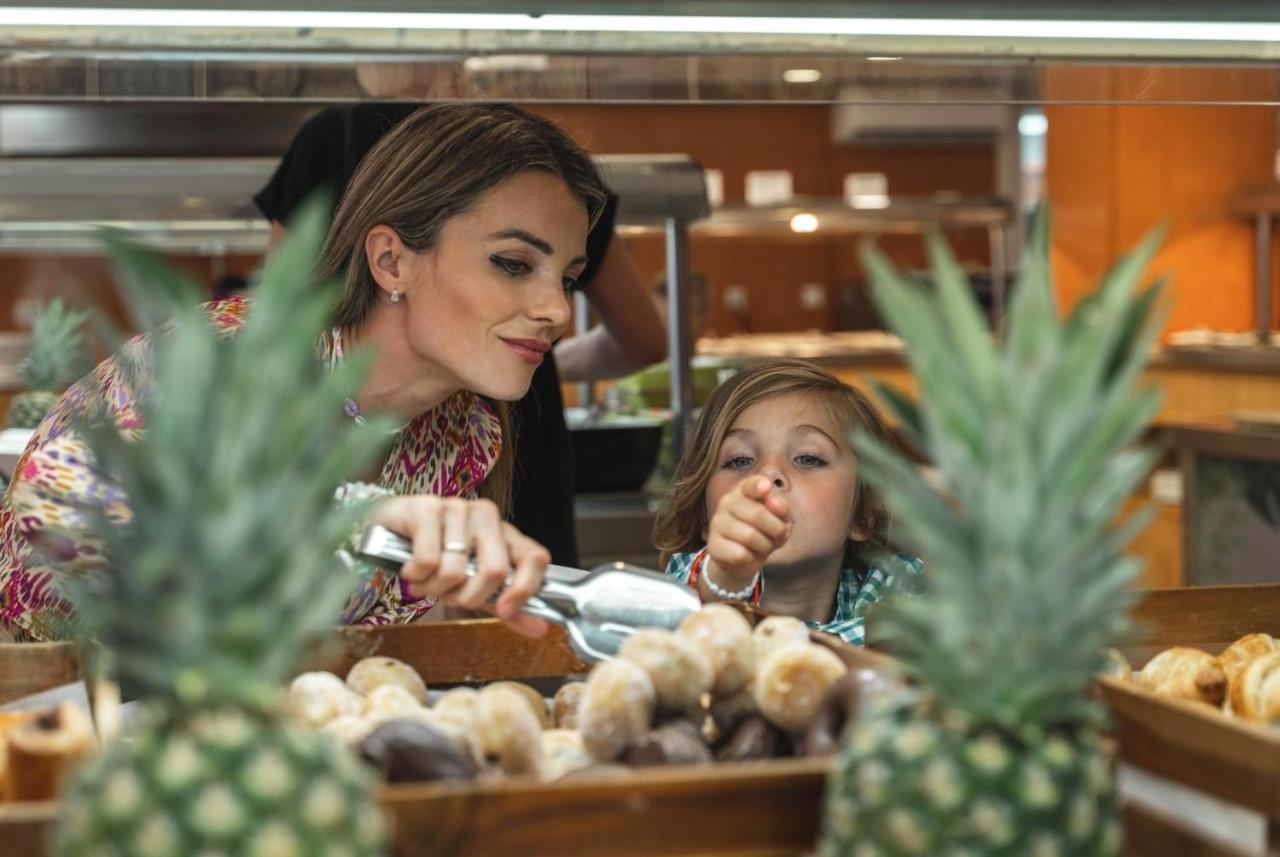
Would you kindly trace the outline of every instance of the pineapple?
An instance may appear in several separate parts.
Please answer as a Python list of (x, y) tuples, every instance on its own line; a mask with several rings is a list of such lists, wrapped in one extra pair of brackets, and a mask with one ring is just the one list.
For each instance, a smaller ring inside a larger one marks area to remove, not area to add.
[[(132, 442), (117, 428), (85, 418), (79, 425), (102, 471), (112, 475), (131, 502), (132, 522), (114, 527), (95, 509), (87, 509), (110, 557), (109, 571), (82, 582), (75, 597), (81, 630), (101, 643), (105, 668), (146, 704), (141, 726), (84, 767), (63, 795), (64, 810), (55, 835), (55, 853), (64, 857), (105, 854), (132, 857), (368, 855), (382, 853), (386, 833), (368, 773), (357, 759), (327, 736), (301, 733), (282, 719), (282, 687), (307, 647), (330, 628), (353, 581), (335, 568), (334, 550), (355, 523), (352, 512), (335, 509), (332, 490), (353, 468), (368, 464), (386, 428), (361, 428), (341, 418), (343, 399), (367, 361), (352, 361), (329, 372), (316, 357), (316, 341), (331, 307), (311, 277), (327, 213), (313, 204), (293, 224), (289, 241), (269, 261), (247, 320), (237, 337), (219, 336), (192, 300), (153, 342), (153, 369), (133, 368), (153, 392), (144, 408), (146, 431)], [(113, 242), (113, 256), (151, 311), (156, 287), (183, 293), (178, 276), (140, 252)]]
[(87, 369), (81, 329), (87, 314), (66, 308), (60, 298), (54, 298), (38, 315), (33, 327), (31, 349), (18, 367), (27, 390), (14, 397), (7, 410), (5, 424), (9, 428), (35, 429), (64, 390)]
[(928, 237), (937, 293), (899, 275), (874, 249), (865, 254), (878, 306), (891, 327), (904, 338), (922, 396), (919, 403), (891, 387), (878, 390), (911, 442), (928, 455), (944, 476), (944, 494), (933, 490), (905, 459), (870, 437), (856, 439), (862, 471), (884, 494), (897, 523), (932, 568), (923, 593), (891, 602), (878, 614), (876, 636), (913, 681), (907, 692), (866, 705), (848, 731), (827, 791), (821, 846), (823, 856), (986, 855), (1109, 857), (1121, 853), (1121, 832), (1111, 758), (1101, 731), (1102, 713), (1086, 692), (1108, 649), (1125, 631), (1137, 561), (1122, 556), (1122, 547), (1149, 519), (1146, 513), (1115, 523), (1121, 506), (1154, 464), (1156, 451), (1135, 445), (1159, 406), (1156, 393), (1135, 384), (1157, 329), (1158, 284), (1135, 290), (1135, 282), (1153, 255), (1159, 236), (1152, 235), (1110, 271), (1100, 288), (1060, 323), (1051, 299), (1047, 217), (1038, 216), (1002, 343), (992, 339), (955, 260), (937, 234)]

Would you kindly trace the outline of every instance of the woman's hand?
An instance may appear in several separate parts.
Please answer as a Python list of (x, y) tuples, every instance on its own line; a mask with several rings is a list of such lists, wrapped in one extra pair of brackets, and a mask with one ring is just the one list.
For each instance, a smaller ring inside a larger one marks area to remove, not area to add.
[(747, 586), (772, 553), (785, 543), (790, 534), (792, 526), (787, 499), (772, 492), (773, 485), (767, 477), (753, 476), (742, 480), (722, 498), (709, 524), (707, 549), (710, 562), (707, 572), (720, 588), (736, 591)]
[[(548, 550), (503, 520), (496, 503), (482, 499), (441, 498), (429, 495), (396, 496), (376, 504), (366, 523), (381, 525), (412, 541), (412, 559), (400, 569), (400, 576), (413, 597), (431, 597), (449, 606), (470, 609), (486, 608), (490, 598), (510, 580), (492, 608), (505, 623), (526, 636), (539, 637), (547, 631), (546, 621), (519, 612), (526, 600), (540, 589), (550, 558)], [(476, 573), (471, 579), (466, 576), (467, 563), (474, 558)]]

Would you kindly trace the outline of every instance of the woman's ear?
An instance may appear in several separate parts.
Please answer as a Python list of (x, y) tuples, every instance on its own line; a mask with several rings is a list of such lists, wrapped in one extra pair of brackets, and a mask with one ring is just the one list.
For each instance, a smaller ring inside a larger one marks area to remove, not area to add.
[(365, 251), (370, 274), (381, 290), (390, 296), (393, 292), (401, 295), (406, 292), (410, 262), (408, 256), (409, 252), (396, 231), (387, 225), (379, 224), (370, 229), (365, 238)]

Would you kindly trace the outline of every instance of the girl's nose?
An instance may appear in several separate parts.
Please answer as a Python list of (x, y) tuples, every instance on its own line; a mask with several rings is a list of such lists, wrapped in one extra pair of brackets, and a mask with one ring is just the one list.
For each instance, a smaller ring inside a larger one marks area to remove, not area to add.
[(781, 470), (772, 464), (767, 464), (760, 469), (760, 474), (768, 478), (776, 489), (782, 490), (787, 487), (787, 482), (785, 477)]

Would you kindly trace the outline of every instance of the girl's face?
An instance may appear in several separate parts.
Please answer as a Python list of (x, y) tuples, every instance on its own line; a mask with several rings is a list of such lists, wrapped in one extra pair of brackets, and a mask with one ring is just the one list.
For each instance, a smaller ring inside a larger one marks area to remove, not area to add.
[(842, 555), (846, 540), (857, 535), (853, 524), (856, 495), (856, 465), (845, 431), (834, 419), (820, 398), (813, 394), (795, 393), (770, 396), (746, 408), (730, 428), (717, 454), (716, 466), (706, 488), (706, 513), (709, 521), (722, 498), (744, 477), (762, 474), (774, 483), (773, 491), (788, 500), (794, 524), (787, 542), (767, 559), (770, 566), (785, 565)]
[(585, 206), (560, 178), (549, 172), (531, 169), (516, 175), (486, 193), (470, 209), (446, 222), (434, 247), (424, 252), (410, 254), (412, 289), (405, 316), (406, 334), (412, 352), (435, 371), (444, 370), (458, 389), (467, 389), (499, 400), (512, 401), (525, 395), (534, 371), (565, 330), (571, 315), (567, 292), (586, 265), (585, 247), (589, 221)]

